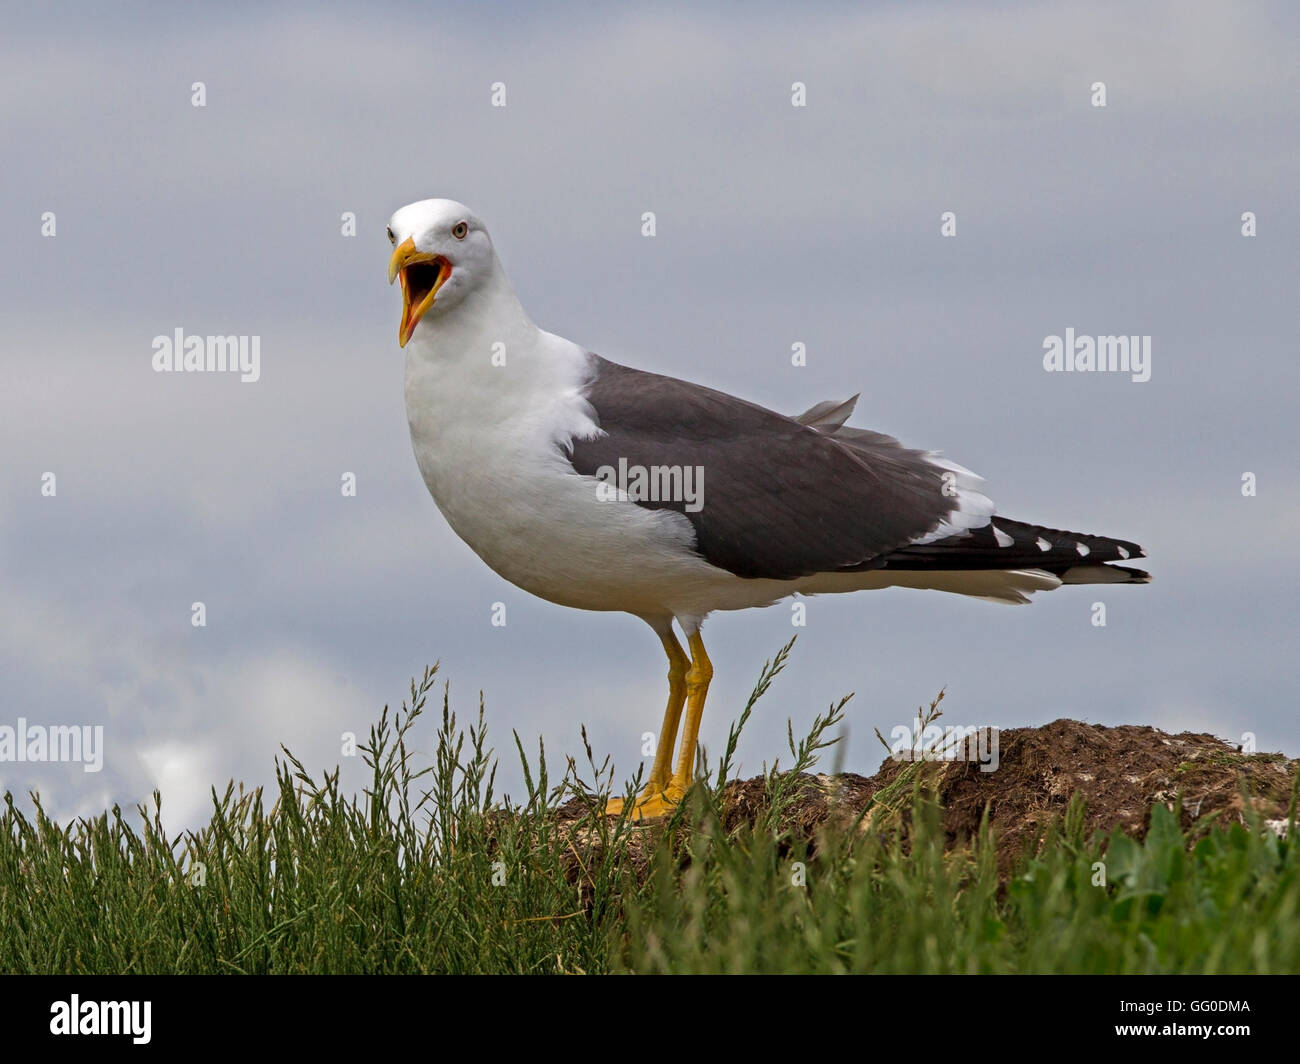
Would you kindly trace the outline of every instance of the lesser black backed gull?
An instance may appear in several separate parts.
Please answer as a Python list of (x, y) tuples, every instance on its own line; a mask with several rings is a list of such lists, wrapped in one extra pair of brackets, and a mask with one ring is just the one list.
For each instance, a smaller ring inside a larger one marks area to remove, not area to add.
[[(668, 654), (669, 697), (655, 758), (635, 811), (641, 818), (662, 814), (678, 802), (691, 782), (699, 727), (712, 670), (699, 629), (710, 612), (769, 605), (788, 596), (901, 586), (945, 591), (1011, 603), (1069, 583), (1148, 583), (1148, 573), (1110, 563), (1145, 556), (1135, 542), (1056, 530), (996, 516), (978, 476), (932, 452), (907, 449), (891, 437), (845, 426), (856, 400), (821, 404), (790, 418), (716, 390), (610, 362), (534, 325), (518, 301), (481, 220), (460, 203), (436, 198), (403, 206), (390, 220), (389, 281), (400, 278), (403, 302), (398, 342), (406, 349), (405, 402), (416, 461), (434, 500), (455, 532), (499, 575), (535, 596), (578, 609), (630, 612), (653, 627)], [(673, 632), (674, 619), (688, 640), (689, 658)]]

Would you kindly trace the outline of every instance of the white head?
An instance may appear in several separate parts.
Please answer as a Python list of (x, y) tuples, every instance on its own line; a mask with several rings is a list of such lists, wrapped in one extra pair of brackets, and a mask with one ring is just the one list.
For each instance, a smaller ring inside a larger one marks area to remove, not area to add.
[(473, 294), (484, 290), (503, 277), (488, 233), (482, 222), (465, 205), (446, 199), (428, 199), (404, 206), (392, 215), (386, 233), (394, 248), (387, 271), (390, 284), (400, 276), (403, 298), (402, 318), (399, 328), (399, 342), (404, 348), (419, 322), (427, 319), (427, 329)]

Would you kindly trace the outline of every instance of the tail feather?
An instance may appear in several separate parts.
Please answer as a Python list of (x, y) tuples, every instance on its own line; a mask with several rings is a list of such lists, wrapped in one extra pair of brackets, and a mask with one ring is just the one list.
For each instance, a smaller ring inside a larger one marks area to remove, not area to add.
[(1107, 564), (1076, 566), (1066, 570), (1060, 574), (1061, 584), (1138, 583), (1150, 583), (1152, 579), (1150, 573), (1136, 568)]
[(1060, 577), (1063, 583), (1148, 583), (1152, 577), (1143, 570), (1106, 563), (1145, 557), (1145, 552), (1136, 542), (1053, 529), (995, 516), (988, 524), (930, 543), (911, 545), (892, 552), (883, 559), (883, 568), (914, 571), (927, 571), (1039, 569)]

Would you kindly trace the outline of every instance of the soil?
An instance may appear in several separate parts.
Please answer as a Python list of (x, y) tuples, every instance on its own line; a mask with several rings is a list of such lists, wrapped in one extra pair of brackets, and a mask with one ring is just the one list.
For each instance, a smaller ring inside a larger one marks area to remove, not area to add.
[[(983, 771), (975, 761), (923, 761), (920, 777), (939, 799), (948, 846), (959, 846), (978, 833), (986, 807), (1003, 875), (1052, 822), (1062, 817), (1073, 794), (1083, 798), (1086, 834), (1109, 833), (1116, 827), (1136, 838), (1145, 836), (1153, 803), (1179, 808), (1183, 827), (1197, 836), (1213, 824), (1246, 823), (1246, 802), (1277, 832), (1284, 833), (1300, 762), (1278, 754), (1249, 753), (1210, 734), (1183, 733), (1174, 736), (1149, 726), (1108, 727), (1061, 719), (1041, 727), (1001, 730), (996, 771)], [(908, 763), (888, 758), (871, 778), (853, 774), (809, 776), (779, 826), (793, 838), (816, 844), (820, 828), (836, 824), (865, 831), (884, 817), (896, 817), (905, 832), (912, 801), (912, 783), (886, 790)], [(766, 781), (762, 776), (729, 784), (724, 792), (725, 827), (754, 822), (767, 805)], [(560, 821), (575, 820), (588, 808), (584, 799), (574, 799), (558, 811)]]

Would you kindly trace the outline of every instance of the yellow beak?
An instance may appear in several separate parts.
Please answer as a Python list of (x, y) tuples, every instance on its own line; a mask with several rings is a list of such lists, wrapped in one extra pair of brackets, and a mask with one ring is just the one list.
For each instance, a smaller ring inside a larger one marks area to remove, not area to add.
[(400, 275), (403, 298), (402, 318), (399, 327), (399, 346), (404, 347), (409, 340), (417, 324), (433, 303), (437, 292), (452, 273), (450, 264), (439, 255), (417, 251), (412, 238), (408, 238), (394, 248), (388, 268), (388, 280), (391, 285)]

